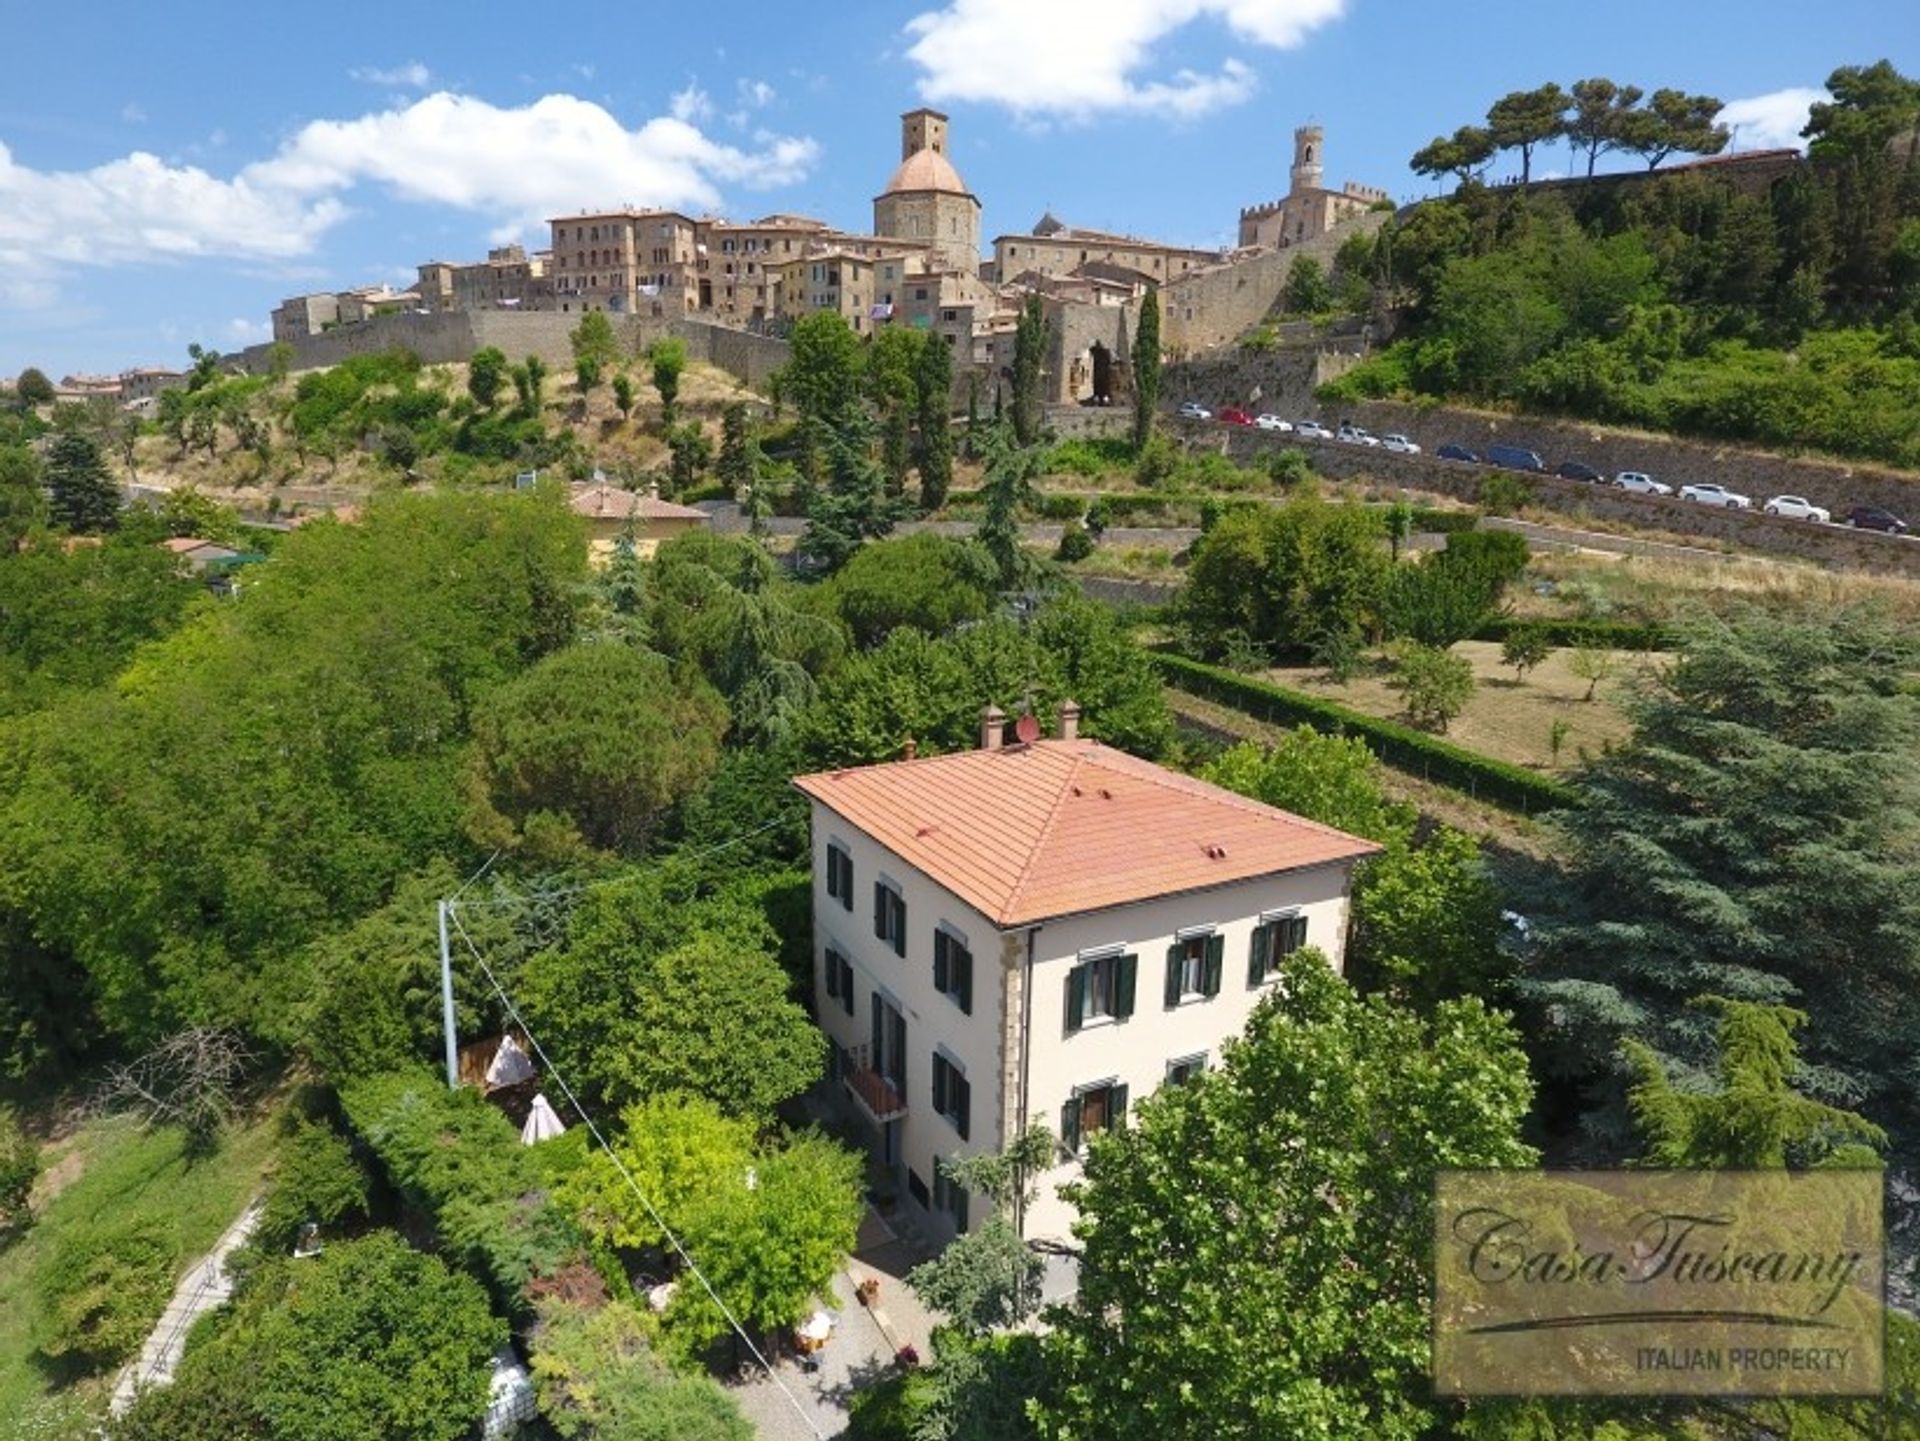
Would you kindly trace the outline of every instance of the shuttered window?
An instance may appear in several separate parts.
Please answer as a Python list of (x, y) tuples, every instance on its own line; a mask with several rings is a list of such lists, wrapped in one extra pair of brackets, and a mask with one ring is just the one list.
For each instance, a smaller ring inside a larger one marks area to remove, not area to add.
[(945, 1159), (936, 1157), (933, 1196), (935, 1211), (946, 1211), (953, 1217), (957, 1231), (964, 1232), (968, 1229), (968, 1191), (948, 1176)]
[(1074, 1032), (1092, 1021), (1104, 1019), (1123, 1020), (1132, 1015), (1134, 1009), (1138, 956), (1128, 953), (1090, 959), (1074, 967), (1067, 979), (1067, 1029)]
[(1127, 1085), (1107, 1081), (1076, 1089), (1062, 1110), (1061, 1135), (1067, 1150), (1077, 1155), (1083, 1151), (1087, 1138), (1099, 1132), (1116, 1128), (1124, 1118), (1128, 1099)]
[(848, 851), (836, 843), (830, 843), (827, 850), (826, 866), (827, 874), (827, 885), (829, 896), (840, 901), (844, 909), (852, 911), (854, 903), (854, 878), (852, 857)]
[(825, 988), (829, 1000), (838, 1000), (848, 1017), (854, 1015), (856, 1006), (854, 979), (852, 969), (846, 958), (829, 946), (824, 954)]
[(935, 1052), (932, 1058), (932, 1092), (934, 1109), (951, 1123), (962, 1140), (970, 1139), (970, 1084), (964, 1074), (943, 1054)]
[(1307, 918), (1296, 914), (1268, 919), (1255, 927), (1250, 948), (1248, 979), (1249, 987), (1259, 986), (1277, 975), (1285, 957), (1306, 945)]
[(904, 957), (906, 953), (906, 907), (904, 899), (898, 890), (888, 882), (876, 881), (874, 885), (874, 935), (890, 944), (897, 955)]
[(944, 929), (936, 929), (934, 936), (934, 987), (955, 1002), (965, 1014), (972, 1014), (973, 957), (966, 945), (958, 936)]
[(1177, 940), (1168, 950), (1163, 1001), (1168, 1008), (1176, 1007), (1187, 999), (1216, 997), (1221, 987), (1224, 955), (1224, 936), (1215, 933), (1192, 936)]

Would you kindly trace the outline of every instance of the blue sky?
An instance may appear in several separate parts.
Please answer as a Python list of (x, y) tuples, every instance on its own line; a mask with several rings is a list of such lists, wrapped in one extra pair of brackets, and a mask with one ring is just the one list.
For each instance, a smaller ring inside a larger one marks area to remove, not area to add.
[[(478, 258), (494, 239), (544, 240), (543, 215), (624, 201), (743, 216), (787, 209), (865, 230), (873, 197), (898, 159), (898, 112), (931, 101), (953, 116), (952, 158), (985, 205), (985, 236), (1026, 229), (1049, 206), (1070, 223), (1205, 245), (1230, 241), (1239, 206), (1284, 192), (1293, 126), (1311, 118), (1327, 127), (1328, 181), (1365, 180), (1404, 198), (1423, 193), (1405, 158), (1434, 134), (1475, 119), (1506, 89), (1599, 74), (1652, 89), (1669, 84), (1735, 101), (1742, 148), (1781, 142), (1833, 67), (1885, 57), (1920, 72), (1920, 6), (1895, 0), (1828, 0), (1820, 6), (1668, 0), (1478, 0), (1473, 6), (1418, 0), (960, 0), (796, 6), (740, 0), (721, 12), (697, 5), (438, 6), (401, 3), (286, 6), (206, 0), (109, 26), (100, 7), (38, 6), (5, 29), (10, 54), (0, 98), (0, 377), (33, 363), (55, 374), (180, 360), (190, 340), (229, 350), (264, 337), (266, 312), (285, 294), (408, 279), (419, 260)], [(1559, 150), (1535, 169), (1567, 166)]]

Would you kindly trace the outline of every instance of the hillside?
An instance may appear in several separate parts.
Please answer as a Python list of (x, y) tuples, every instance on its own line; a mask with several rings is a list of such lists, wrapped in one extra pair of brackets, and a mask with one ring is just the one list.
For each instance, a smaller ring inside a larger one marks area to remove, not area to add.
[(1418, 205), (1382, 231), (1371, 256), (1374, 307), (1392, 318), (1393, 344), (1322, 389), (1324, 399), (1442, 398), (1911, 466), (1920, 465), (1920, 149), (1903, 143), (1920, 120), (1920, 85), (1882, 64), (1837, 72), (1828, 82), (1836, 100), (1815, 110), (1807, 159), (1779, 174), (1730, 163), (1681, 168), (1676, 174), (1488, 188), (1469, 173), (1452, 196)]

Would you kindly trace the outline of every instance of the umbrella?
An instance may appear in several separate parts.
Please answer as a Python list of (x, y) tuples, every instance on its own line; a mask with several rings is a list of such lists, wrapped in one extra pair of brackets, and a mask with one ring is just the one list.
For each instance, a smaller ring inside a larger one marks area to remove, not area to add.
[(555, 1138), (565, 1133), (566, 1127), (543, 1093), (535, 1095), (521, 1133), (522, 1145), (533, 1145), (539, 1142)]
[(487, 1070), (485, 1078), (487, 1088), (491, 1090), (515, 1085), (534, 1078), (536, 1070), (526, 1053), (510, 1034), (503, 1037)]

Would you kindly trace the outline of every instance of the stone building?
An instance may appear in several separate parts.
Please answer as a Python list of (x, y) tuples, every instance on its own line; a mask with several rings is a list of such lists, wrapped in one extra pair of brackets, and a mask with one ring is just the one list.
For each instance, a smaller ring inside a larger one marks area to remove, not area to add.
[(552, 286), (555, 306), (565, 314), (598, 310), (621, 314), (681, 318), (698, 310), (698, 222), (677, 212), (623, 208), (551, 218)]
[(418, 266), (416, 289), (422, 308), (432, 313), (493, 309), (547, 309), (551, 300), (550, 252), (529, 253), (518, 244), (491, 248), (485, 261), (468, 263), (430, 262)]
[(1314, 239), (1389, 198), (1384, 190), (1349, 181), (1338, 192), (1323, 187), (1324, 130), (1318, 125), (1306, 125), (1294, 130), (1294, 160), (1290, 173), (1290, 190), (1284, 198), (1241, 210), (1238, 245), (1273, 249)]
[(189, 378), (185, 372), (165, 367), (134, 367), (120, 374), (121, 397), (129, 403), (154, 399), (163, 391), (184, 388)]
[(948, 116), (924, 107), (902, 115), (902, 160), (881, 194), (873, 200), (874, 234), (891, 239), (933, 243), (946, 267), (965, 273), (977, 273), (979, 267), (981, 202), (968, 189), (948, 157)]
[(339, 322), (339, 305), (337, 296), (330, 292), (286, 298), (270, 315), (273, 340), (290, 342), (319, 333)]
[(1003, 235), (995, 239), (991, 275), (1000, 284), (1020, 283), (1025, 276), (1061, 277), (1078, 273), (1083, 266), (1098, 265), (1134, 272), (1151, 284), (1164, 284), (1201, 267), (1218, 263), (1222, 257), (1219, 250), (1173, 246), (1137, 237), (1073, 228), (1048, 213), (1026, 234)]

